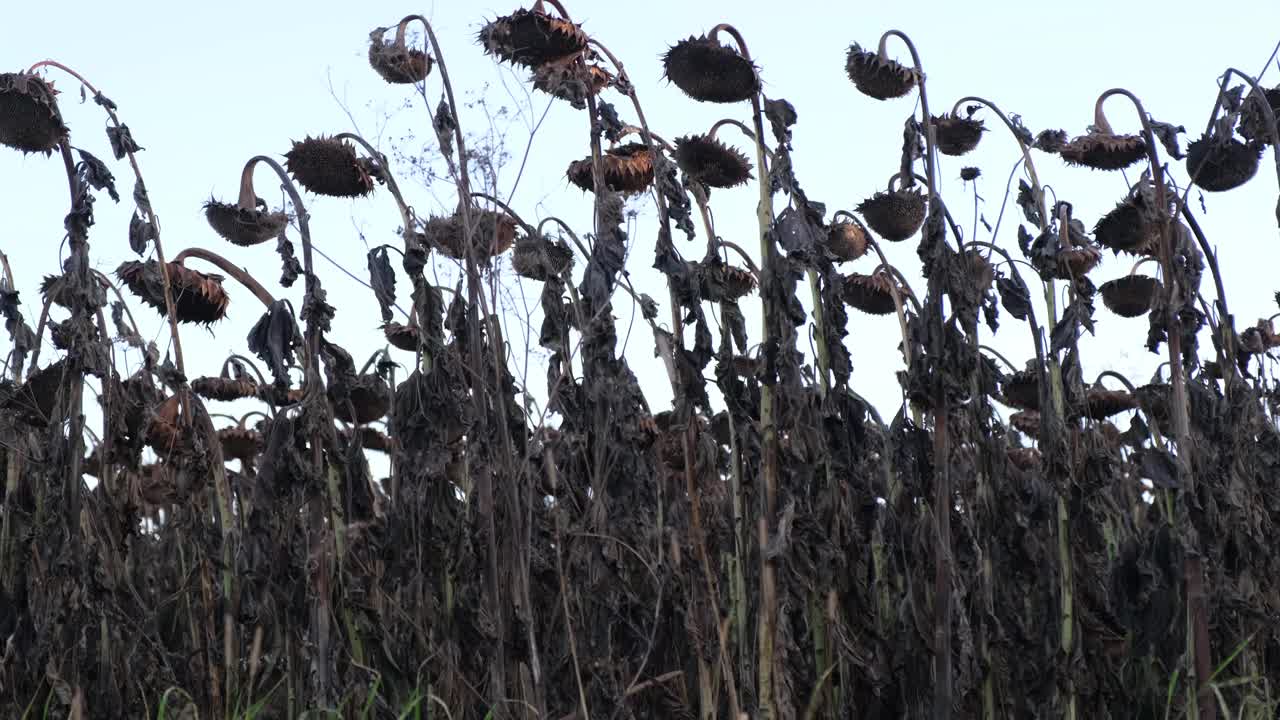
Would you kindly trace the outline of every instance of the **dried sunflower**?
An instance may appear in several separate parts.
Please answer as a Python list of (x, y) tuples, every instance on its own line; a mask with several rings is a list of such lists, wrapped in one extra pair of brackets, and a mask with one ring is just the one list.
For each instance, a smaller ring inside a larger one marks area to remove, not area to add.
[[(229, 297), (222, 286), (223, 275), (207, 274), (192, 270), (174, 262), (168, 262), (166, 266), (171, 287), (176, 318), (179, 322), (211, 324), (223, 318), (229, 303)], [(131, 292), (163, 315), (166, 310), (160, 266), (154, 259), (145, 262), (129, 261), (121, 264), (116, 271), (117, 277), (127, 285)]]
[(992, 287), (995, 277), (994, 265), (978, 249), (969, 249), (964, 251), (964, 255), (968, 262), (970, 275), (978, 292), (983, 294)]
[(66, 140), (69, 131), (64, 124), (55, 98), (56, 92), (51, 84), (37, 75), (21, 72), (17, 73), (0, 73), (0, 143), (25, 153), (43, 153), (48, 156), (61, 142)]
[(1259, 146), (1244, 143), (1229, 136), (1215, 136), (1205, 135), (1190, 143), (1187, 150), (1186, 169), (1194, 184), (1207, 191), (1216, 192), (1232, 190), (1244, 184), (1253, 177), (1259, 166), (1261, 151)]
[(1095, 387), (1087, 390), (1086, 395), (1087, 412), (1090, 419), (1101, 420), (1138, 407), (1138, 402), (1129, 392), (1108, 390), (1101, 388)]
[[(1247, 140), (1270, 144), (1274, 142), (1272, 133), (1267, 126), (1267, 117), (1264, 108), (1264, 104), (1271, 108), (1273, 116), (1280, 115), (1280, 86), (1268, 89), (1264, 89), (1261, 95), (1252, 90), (1245, 100), (1241, 109), (1239, 124), (1239, 133)], [(1280, 125), (1273, 129), (1280, 133)]]
[(382, 39), (386, 28), (378, 28), (370, 33), (370, 46), (368, 52), (368, 59), (371, 66), (386, 82), (396, 84), (413, 84), (424, 81), (433, 67), (433, 58), (420, 50), (408, 48), (405, 41), (406, 30), (409, 18), (398, 24), (394, 41), (388, 44)]
[(710, 264), (697, 264), (697, 268), (702, 296), (707, 300), (713, 302), (733, 302), (746, 295), (756, 288), (756, 280), (754, 274), (747, 270), (734, 267), (717, 261)]
[(904, 96), (914, 88), (917, 80), (915, 71), (875, 52), (864, 50), (857, 44), (853, 44), (848, 51), (846, 61), (846, 72), (859, 91), (868, 96), (880, 100), (887, 100)]
[(238, 246), (252, 246), (276, 238), (288, 223), (288, 217), (285, 213), (268, 211), (264, 206), (245, 207), (234, 204), (224, 203), (210, 199), (204, 206), (207, 222), (221, 237)]
[(759, 79), (753, 64), (736, 49), (722, 44), (716, 38), (703, 35), (682, 40), (668, 50), (663, 59), (665, 76), (691, 98), (704, 102), (731, 103), (749, 100), (760, 90)]
[(55, 414), (61, 392), (67, 383), (65, 360), (60, 360), (41, 369), (28, 377), (27, 381), (16, 388), (0, 405), (5, 410), (14, 413), (25, 422), (35, 427), (46, 428)]
[(550, 278), (559, 276), (572, 267), (574, 258), (572, 250), (563, 242), (553, 241), (548, 238), (535, 238), (529, 237), (516, 242), (511, 261), (513, 270), (519, 275), (530, 279), (544, 282)]
[(478, 42), (484, 47), (486, 54), (494, 55), (500, 60), (534, 69), (543, 64), (582, 52), (587, 49), (589, 39), (579, 26), (565, 19), (554, 17), (542, 11), (542, 3), (537, 3), (532, 10), (520, 9), (508, 16), (500, 17), (485, 25), (478, 34)]
[(752, 166), (744, 154), (718, 141), (715, 137), (707, 135), (691, 135), (678, 138), (675, 143), (675, 159), (680, 168), (691, 178), (709, 187), (724, 188), (731, 188), (745, 183), (752, 178)]
[(1143, 315), (1150, 311), (1161, 285), (1157, 279), (1148, 276), (1131, 274), (1103, 283), (1099, 288), (1104, 304), (1111, 312), (1122, 317), (1133, 318)]
[[(488, 243), (488, 251), (479, 255), (482, 261), (503, 253), (514, 244), (516, 222), (507, 214), (473, 207), (470, 216), (473, 224), (472, 235), (478, 245)], [(465, 259), (467, 246), (462, 215), (459, 211), (450, 216), (430, 218), (423, 226), (423, 237), (425, 243), (447, 256), (456, 259)]]
[(1021, 410), (1010, 414), (1009, 419), (1010, 425), (1028, 437), (1036, 437), (1039, 435), (1040, 423), (1040, 412), (1031, 410)]
[(154, 408), (146, 432), (145, 444), (158, 455), (165, 457), (173, 453), (180, 453), (190, 448), (191, 442), (189, 432), (181, 429), (179, 423), (179, 417), (181, 406), (178, 395), (173, 395)]
[(239, 399), (256, 397), (259, 389), (258, 384), (250, 378), (210, 377), (199, 377), (191, 382), (191, 389), (198, 395), (206, 399), (221, 401), (233, 401)]
[(375, 182), (368, 170), (368, 164), (358, 156), (352, 145), (345, 141), (323, 136), (313, 138), (309, 136), (301, 142), (293, 142), (291, 150), (285, 155), (287, 170), (301, 186), (314, 193), (334, 197), (363, 197), (374, 189)]
[(265, 443), (261, 433), (253, 429), (236, 426), (218, 429), (217, 433), (225, 458), (240, 460), (243, 465), (252, 464), (258, 455), (263, 451)]
[(399, 349), (411, 352), (417, 352), (419, 334), (416, 327), (395, 322), (388, 322), (381, 327), (388, 343)]
[(957, 115), (945, 114), (941, 116), (935, 116), (932, 120), (934, 127), (938, 151), (943, 154), (951, 156), (961, 156), (971, 151), (977, 147), (985, 130), (983, 121)]
[(825, 239), (825, 246), (840, 262), (856, 260), (866, 253), (869, 243), (868, 231), (855, 218), (848, 221), (835, 221), (829, 227)]
[(927, 199), (919, 189), (914, 187), (894, 189), (894, 181), (891, 180), (888, 191), (878, 193), (860, 203), (857, 209), (866, 220), (871, 229), (887, 240), (896, 242), (906, 240), (913, 236), (923, 224), (927, 210)]
[[(653, 157), (646, 145), (639, 143), (627, 143), (613, 148), (602, 155), (604, 177), (610, 190), (627, 194), (642, 192), (652, 184), (654, 177)], [(594, 180), (591, 157), (570, 163), (566, 175), (571, 182), (586, 191), (594, 191)]]
[(1039, 412), (1040, 408), (1039, 381), (1039, 374), (1034, 370), (1022, 370), (1014, 373), (1004, 378), (1001, 384), (1001, 393), (1006, 404), (1024, 410)]
[(615, 82), (614, 76), (598, 64), (584, 62), (583, 55), (575, 54), (541, 64), (534, 69), (533, 82), (534, 88), (568, 102), (577, 109), (585, 109), (587, 97), (597, 95)]
[(338, 402), (333, 385), (329, 389), (329, 397), (334, 406), (334, 417), (345, 422), (363, 425), (385, 416), (390, 409), (392, 400), (391, 390), (387, 384), (380, 376), (372, 374), (363, 374), (356, 377), (348, 383), (350, 403)]
[(1079, 245), (1062, 249), (1056, 255), (1057, 264), (1054, 274), (1055, 279), (1070, 280), (1085, 276), (1095, 268), (1101, 261), (1102, 257), (1101, 252), (1091, 245)]
[(1070, 164), (1104, 170), (1119, 170), (1129, 167), (1146, 156), (1147, 149), (1144, 139), (1138, 135), (1118, 135), (1109, 133), (1091, 132), (1072, 139), (1059, 149), (1059, 155)]
[(1131, 193), (1112, 210), (1101, 218), (1094, 228), (1094, 235), (1099, 244), (1109, 248), (1115, 253), (1124, 252), (1141, 255), (1153, 254), (1158, 248), (1161, 241), (1161, 224), (1155, 201), (1154, 186), (1149, 180), (1143, 179)]
[(905, 296), (905, 291), (889, 271), (880, 270), (870, 275), (853, 273), (845, 277), (842, 295), (845, 302), (851, 306), (865, 313), (873, 315), (886, 315), (896, 312), (895, 291), (899, 297)]
[(1041, 456), (1040, 452), (1034, 448), (1012, 448), (1007, 451), (1007, 456), (1011, 464), (1020, 470), (1025, 471), (1030, 471), (1036, 469), (1040, 466)]

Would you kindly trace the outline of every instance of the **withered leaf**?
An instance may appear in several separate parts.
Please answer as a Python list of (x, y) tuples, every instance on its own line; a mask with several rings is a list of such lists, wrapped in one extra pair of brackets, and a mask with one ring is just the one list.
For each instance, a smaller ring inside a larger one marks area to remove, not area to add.
[(276, 300), (252, 328), (247, 339), (249, 350), (268, 364), (277, 383), (287, 385), (289, 381), (287, 368), (293, 362), (295, 343), (294, 322), (292, 309), (286, 299)]
[(456, 123), (451, 107), (443, 95), (440, 100), (433, 118), (433, 127), (440, 145), (442, 154), (446, 156), (452, 156), (454, 151), (454, 134)]
[(381, 247), (371, 250), (368, 254), (367, 261), (370, 274), (370, 282), (381, 311), (383, 322), (390, 322), (393, 316), (392, 307), (395, 302), (395, 288), (396, 280), (386, 247)]
[(132, 250), (140, 256), (144, 256), (150, 243), (158, 237), (152, 225), (135, 212), (131, 218), (129, 228), (129, 243)]
[(785, 99), (780, 98), (776, 99), (765, 99), (764, 113), (770, 122), (772, 131), (778, 144), (789, 145), (792, 135), (790, 128), (798, 121), (798, 115), (793, 105)]
[(282, 263), (282, 273), (280, 282), (283, 287), (289, 288), (303, 272), (303, 268), (295, 253), (293, 244), (288, 238), (284, 228), (282, 228), (277, 240), (276, 252), (280, 255)]
[(640, 294), (639, 299), (643, 317), (648, 320), (652, 320), (657, 318), (659, 310), (658, 304), (652, 297), (647, 294)]
[(1023, 212), (1028, 221), (1037, 226), (1041, 225), (1042, 219), (1040, 205), (1030, 185), (1024, 180), (1020, 179), (1016, 201)]
[(604, 137), (612, 142), (616, 142), (621, 139), (625, 125), (619, 117), (613, 105), (602, 100), (597, 100), (597, 126), (593, 129), (597, 133), (602, 133)]
[(1165, 488), (1179, 488), (1178, 471), (1176, 460), (1172, 454), (1166, 450), (1155, 448), (1148, 448), (1141, 451), (1139, 465), (1141, 476), (1151, 481), (1156, 487)]
[(116, 160), (122, 160), (128, 153), (140, 151), (144, 149), (136, 143), (132, 137), (128, 126), (124, 124), (117, 126), (106, 127), (106, 132), (112, 149), (113, 155)]
[(1178, 134), (1185, 133), (1185, 127), (1180, 125), (1176, 126), (1169, 123), (1162, 122), (1151, 119), (1150, 124), (1152, 132), (1170, 156), (1176, 159), (1182, 159), (1186, 157), (1179, 147)]
[(106, 190), (113, 201), (118, 202), (120, 198), (114, 184), (114, 176), (102, 161), (87, 151), (76, 147), (81, 159), (80, 170), (83, 180), (96, 190)]

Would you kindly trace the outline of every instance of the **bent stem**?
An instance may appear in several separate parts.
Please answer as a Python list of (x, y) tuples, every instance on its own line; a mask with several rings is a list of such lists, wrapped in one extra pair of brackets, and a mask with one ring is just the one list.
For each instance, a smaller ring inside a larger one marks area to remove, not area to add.
[[(1169, 214), (1164, 174), (1149, 117), (1138, 97), (1126, 89), (1114, 88), (1101, 94), (1095, 104), (1095, 125), (1110, 133), (1110, 126), (1104, 114), (1103, 105), (1108, 98), (1119, 94), (1130, 101), (1140, 119), (1155, 191), (1155, 203), (1161, 214), (1161, 236), (1160, 259), (1165, 278), (1167, 342), (1170, 367), (1171, 408), (1177, 452), (1176, 459), (1180, 486), (1189, 497), (1195, 497), (1195, 485), (1189, 427), (1189, 411), (1187, 402), (1180, 322), (1174, 309), (1181, 306), (1182, 292), (1173, 266), (1174, 242), (1172, 219)], [(1207, 622), (1203, 612), (1194, 612), (1191, 586), (1188, 582), (1184, 588), (1184, 603), (1190, 630), (1187, 636), (1187, 654), (1194, 659), (1194, 671), (1196, 678), (1196, 691), (1192, 704), (1197, 707), (1201, 720), (1214, 720), (1218, 709), (1212, 700), (1209, 682), (1211, 671), (1210, 649), (1207, 645), (1208, 631), (1202, 624)], [(1195, 551), (1193, 547), (1185, 565), (1189, 578)]]
[[(173, 294), (164, 254), (158, 217), (154, 214), (142, 175), (134, 152), (128, 143), (124, 143), (123, 147), (137, 184), (136, 194), (146, 198), (147, 202), (139, 204), (139, 208), (146, 217), (155, 245), (157, 258), (160, 265), (164, 298), (173, 342), (176, 367), (179, 373), (185, 375), (185, 369), (179, 329), (173, 302)], [(33, 64), (27, 72), (32, 72), (41, 67), (54, 67), (74, 77), (86, 88), (94, 94), (96, 102), (103, 107), (115, 129), (119, 131), (123, 128), (114, 106), (102, 93), (81, 75), (67, 66), (52, 60), (46, 60)]]

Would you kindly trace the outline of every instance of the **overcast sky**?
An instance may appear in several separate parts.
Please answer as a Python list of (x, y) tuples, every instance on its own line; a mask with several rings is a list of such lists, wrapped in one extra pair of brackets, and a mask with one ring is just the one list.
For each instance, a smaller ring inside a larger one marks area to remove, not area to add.
[[(391, 156), (438, 159), (428, 108), (409, 87), (385, 84), (365, 62), (369, 31), (415, 11), (429, 15), (459, 96), (464, 130), (504, 148), (509, 156), (498, 170), (498, 191), (528, 222), (556, 214), (584, 233), (590, 229), (590, 198), (564, 181), (565, 166), (588, 153), (586, 114), (532, 90), (525, 72), (496, 64), (474, 40), (482, 23), (517, 8), (488, 2), (414, 5), (389, 2), (252, 3), (234, 0), (220, 3), (58, 3), (9, 3), (0, 33), (0, 59), (9, 72), (50, 57), (76, 68), (110, 97), (144, 149), (139, 158), (170, 258), (187, 245), (214, 249), (252, 272), (276, 293), (297, 300), (302, 288), (278, 289), (279, 261), (269, 245), (241, 250), (225, 243), (207, 226), (200, 206), (211, 196), (234, 203), (240, 167), (254, 154), (282, 155), (303, 136), (357, 130)], [(1033, 132), (1052, 127), (1080, 135), (1092, 120), (1093, 100), (1105, 89), (1124, 86), (1139, 95), (1155, 118), (1188, 128), (1182, 146), (1202, 133), (1215, 97), (1215, 80), (1228, 65), (1256, 75), (1279, 39), (1280, 4), (1264, 0), (1221, 6), (1194, 2), (1132, 3), (1086, 1), (1054, 6), (1028, 3), (653, 2), (641, 4), (569, 2), (572, 17), (624, 61), (654, 131), (668, 139), (705, 130), (721, 116), (749, 120), (749, 105), (701, 105), (662, 79), (661, 56), (672, 43), (727, 21), (740, 28), (761, 71), (766, 94), (791, 100), (800, 115), (793, 144), (797, 175), (810, 196), (833, 210), (850, 209), (882, 187), (896, 169), (904, 121), (916, 105), (914, 96), (880, 103), (858, 93), (843, 71), (849, 44), (874, 45), (882, 32), (895, 27), (914, 38), (927, 73), (931, 110), (938, 115), (964, 94), (983, 95), (1020, 116)], [(1203, 228), (1220, 252), (1232, 307), (1241, 328), (1276, 311), (1274, 269), (1280, 256), (1274, 165), (1269, 151), (1252, 183), (1230, 194), (1204, 194)], [(0, 153), (0, 248), (10, 257), (30, 324), (39, 317), (39, 280), (58, 269), (67, 196), (60, 160), (6, 150)], [(317, 248), (363, 279), (367, 247), (398, 242), (398, 216), (390, 196), (381, 189), (367, 199), (349, 201), (305, 195)], [(964, 158), (942, 158), (943, 195), (966, 232), (973, 232), (975, 187), (958, 181), (961, 166), (980, 166), (977, 212), (994, 226), (1018, 147), (994, 116), (984, 113), (989, 130), (978, 149)], [(891, 415), (899, 401), (896, 319), (850, 314), (855, 388)], [(1054, 155), (1035, 154), (1040, 176), (1089, 228), (1127, 192), (1123, 175), (1068, 167)], [(1113, 317), (1098, 303), (1098, 336), (1083, 343), (1087, 379), (1109, 367), (1146, 379), (1161, 359), (1143, 348), (1147, 322)], [(317, 267), (338, 311), (332, 336), (362, 358), (383, 344), (372, 293), (319, 257)], [(250, 294), (229, 284), (231, 312), (212, 332), (183, 328), (189, 375), (216, 374), (222, 357), (244, 350), (244, 337), (263, 309)], [(126, 163), (110, 162), (125, 199), (117, 206), (101, 195), (90, 239), (93, 264), (107, 274), (133, 256), (127, 241), (132, 180)], [(631, 328), (627, 352), (657, 410), (670, 394), (647, 331), (622, 293), (614, 301), (622, 336)], [(79, 100), (77, 81), (52, 70), (73, 144), (110, 161), (101, 110)], [(666, 298), (660, 279), (650, 268), (656, 226), (651, 198), (640, 195), (627, 203), (636, 212), (628, 268), (643, 291)], [(754, 188), (715, 192), (712, 200), (720, 235), (755, 251)], [(539, 286), (499, 266), (512, 290), (506, 299), (514, 360), (524, 364), (521, 324), (534, 323)], [(456, 201), (448, 184), (418, 182), (402, 159), (396, 168), (419, 216), (447, 213)], [(1007, 317), (998, 338), (984, 340), (1020, 363), (1031, 354), (1025, 329)], [(1136, 131), (1137, 115), (1119, 98), (1106, 105), (1116, 131)], [(917, 279), (914, 241), (887, 246), (889, 258)], [(1017, 208), (1010, 202), (997, 241), (1016, 253)], [(168, 342), (158, 316), (147, 307), (134, 308), (147, 336)], [(1107, 254), (1095, 284), (1127, 272), (1132, 261)], [(257, 176), (257, 193), (276, 206), (281, 194), (264, 169)], [(442, 94), (438, 69), (425, 82), (431, 108)], [(636, 119), (626, 100), (611, 92), (605, 96), (628, 122)], [(545, 377), (533, 356), (530, 389), (541, 396)], [(688, 258), (701, 257), (704, 239), (678, 242)], [(1170, 161), (1179, 184), (1187, 177), (1182, 162)], [(894, 43), (891, 54), (908, 63), (906, 48)], [(1274, 62), (1263, 84), (1280, 83)], [(870, 259), (844, 269), (871, 272)], [(408, 307), (407, 284), (401, 277), (401, 307)], [(725, 136), (752, 156), (742, 137)]]

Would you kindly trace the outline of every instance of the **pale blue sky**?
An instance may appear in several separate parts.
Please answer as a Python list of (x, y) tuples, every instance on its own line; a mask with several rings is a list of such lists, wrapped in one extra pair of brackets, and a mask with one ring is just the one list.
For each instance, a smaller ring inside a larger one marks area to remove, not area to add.
[[(720, 116), (748, 120), (748, 107), (695, 104), (662, 79), (661, 55), (670, 44), (728, 20), (744, 33), (770, 96), (789, 99), (800, 113), (794, 141), (797, 174), (809, 195), (835, 209), (850, 209), (879, 189), (896, 169), (903, 123), (915, 98), (879, 102), (858, 94), (842, 69), (848, 44), (873, 45), (884, 30), (898, 28), (914, 38), (927, 74), (932, 112), (938, 115), (964, 94), (986, 95), (1035, 131), (1055, 126), (1079, 135), (1092, 120), (1093, 101), (1101, 91), (1119, 86), (1137, 93), (1155, 118), (1188, 127), (1182, 145), (1201, 134), (1214, 99), (1216, 77), (1229, 65), (1256, 74), (1279, 38), (1280, 4), (1263, 0), (1235, 4), (1079, 2), (1067, 6), (1004, 2), (827, 3), (681, 2), (659, 0), (642, 5), (570, 1), (568, 11), (627, 65), (653, 130), (668, 139), (704, 130)], [(234, 201), (240, 167), (253, 154), (283, 155), (293, 138), (353, 130), (352, 121), (330, 93), (330, 82), (367, 138), (385, 150), (412, 130), (435, 153), (427, 109), (410, 89), (383, 83), (365, 63), (368, 30), (420, 11), (434, 22), (461, 103), (483, 97), (491, 111), (505, 105), (508, 114), (493, 121), (513, 156), (499, 174), (498, 192), (509, 196), (530, 130), (552, 100), (532, 90), (523, 71), (497, 65), (474, 41), (481, 23), (518, 6), (486, 2), (416, 5), (379, 1), (359, 3), (9, 3), (0, 33), (0, 65), (12, 72), (49, 57), (77, 69), (113, 99), (144, 150), (139, 156), (170, 257), (188, 244), (211, 248), (255, 272), (275, 292), (280, 266), (270, 247), (234, 248), (217, 237), (205, 222), (200, 205), (211, 196)], [(1220, 251), (1232, 308), (1241, 328), (1276, 311), (1274, 271), (1280, 252), (1274, 216), (1277, 188), (1270, 150), (1251, 184), (1229, 194), (1205, 194), (1204, 230)], [(40, 277), (56, 271), (67, 197), (60, 161), (6, 150), (0, 153), (0, 247), (11, 259), (30, 323), (36, 324)], [(564, 181), (566, 164), (587, 154), (585, 114), (556, 100), (532, 142), (527, 168), (510, 203), (529, 221), (555, 213), (583, 232), (590, 228), (590, 199)], [(399, 216), (383, 190), (355, 202), (306, 195), (316, 245), (363, 278), (365, 244), (395, 243)], [(980, 211), (993, 225), (1018, 147), (993, 116), (985, 115), (990, 131), (970, 156), (943, 159), (944, 197), (966, 231), (972, 226), (974, 196), (957, 178), (962, 165), (982, 167)], [(897, 401), (897, 321), (850, 314), (855, 388), (890, 412)], [(1161, 359), (1143, 349), (1147, 322), (1114, 318), (1098, 303), (1098, 338), (1083, 343), (1087, 377), (1112, 366), (1144, 379)], [(1090, 228), (1127, 190), (1122, 176), (1066, 167), (1057, 157), (1036, 153), (1040, 175)], [(318, 267), (337, 312), (333, 336), (361, 356), (383, 344), (372, 294), (318, 258)], [(244, 336), (262, 310), (248, 293), (230, 285), (232, 309), (213, 335), (196, 328), (183, 332), (190, 375), (213, 374), (226, 353), (244, 350)], [(94, 265), (108, 273), (133, 255), (127, 243), (131, 181), (126, 163), (111, 163), (125, 200), (117, 206), (100, 196), (91, 240)], [(102, 112), (91, 103), (80, 105), (76, 81), (53, 71), (73, 143), (109, 160)], [(640, 287), (659, 299), (667, 296), (651, 266), (655, 226), (651, 199), (639, 196), (627, 206), (638, 211), (629, 266)], [(720, 235), (753, 250), (755, 190), (716, 191), (713, 200)], [(658, 408), (669, 398), (664, 374), (652, 356), (649, 332), (637, 319), (628, 353)], [(439, 213), (454, 202), (447, 187), (401, 181), (418, 214)], [(1019, 363), (1030, 354), (1024, 329), (1007, 317), (995, 345)], [(918, 277), (913, 241), (886, 247), (890, 259)], [(1117, 131), (1136, 130), (1136, 116), (1120, 99), (1107, 104)], [(1093, 279), (1097, 284), (1127, 272), (1131, 262), (1107, 255)], [(484, 135), (491, 127), (480, 107), (462, 108), (464, 129)], [(999, 241), (1016, 254), (1016, 207), (1010, 201)], [(149, 338), (161, 332), (157, 314), (140, 306), (134, 311)], [(258, 173), (258, 193), (275, 205), (280, 197), (268, 174)], [(426, 82), (432, 108), (442, 92), (438, 70)], [(615, 303), (624, 333), (632, 308), (621, 293)], [(624, 120), (635, 120), (625, 99), (608, 93)], [(542, 395), (544, 374), (531, 367), (530, 390)], [(680, 246), (691, 259), (701, 255), (702, 237)], [(531, 309), (541, 287), (521, 280)], [(844, 268), (869, 273), (869, 259)], [(894, 44), (891, 54), (908, 62), (905, 48)], [(1280, 83), (1274, 64), (1263, 84)], [(1182, 162), (1173, 162), (1175, 177), (1185, 180)], [(282, 294), (297, 300), (302, 284)], [(515, 322), (507, 334), (519, 345)]]

